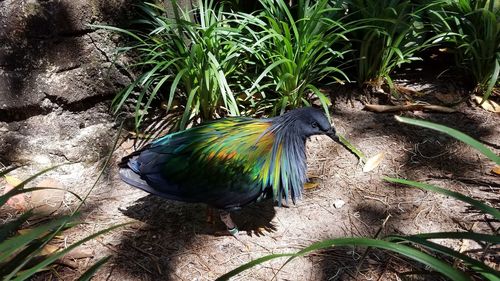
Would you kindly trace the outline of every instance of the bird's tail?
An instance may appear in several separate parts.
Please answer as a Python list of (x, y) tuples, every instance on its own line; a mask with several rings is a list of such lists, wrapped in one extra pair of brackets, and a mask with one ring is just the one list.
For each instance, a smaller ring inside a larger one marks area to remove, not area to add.
[(118, 165), (120, 168), (124, 168), (129, 166), (129, 160), (131, 160), (133, 158), (138, 158), (136, 157), (142, 153), (142, 152), (150, 147), (150, 144), (148, 144), (143, 147), (122, 158)]
[(119, 175), (122, 180), (128, 184), (142, 189), (148, 191), (152, 188), (147, 184), (146, 180), (141, 179), (141, 178), (136, 172), (129, 168), (120, 168), (119, 171)]

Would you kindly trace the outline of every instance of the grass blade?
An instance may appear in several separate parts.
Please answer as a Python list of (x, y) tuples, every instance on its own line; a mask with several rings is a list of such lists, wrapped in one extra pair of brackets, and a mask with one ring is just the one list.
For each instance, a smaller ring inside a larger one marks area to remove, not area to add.
[(492, 215), (495, 219), (500, 219), (500, 210), (496, 209), (485, 204), (480, 201), (476, 200), (457, 192), (452, 191), (432, 185), (403, 179), (388, 177), (384, 177), (384, 181), (385, 180), (392, 183), (397, 183), (415, 187), (426, 190), (442, 194), (448, 196), (450, 196), (456, 199), (469, 204), (480, 210)]
[(357, 246), (372, 247), (389, 250), (400, 254), (426, 265), (439, 272), (454, 281), (471, 281), (466, 275), (444, 262), (432, 256), (422, 252), (414, 248), (404, 245), (396, 243), (380, 240), (368, 238), (358, 238), (342, 238), (327, 240), (315, 243), (308, 247), (294, 254), (277, 254), (266, 256), (243, 265), (225, 274), (217, 279), (215, 280), (227, 280), (241, 272), (254, 266), (275, 258), (288, 256), (290, 257), (285, 264), (294, 258), (302, 256), (310, 252), (336, 246)]
[(350, 143), (346, 138), (341, 135), (337, 134), (337, 135), (339, 138), (341, 144), (348, 150), (354, 154), (355, 154), (358, 159), (363, 163), (366, 161), (366, 157), (364, 153), (363, 153)]
[(20, 167), (21, 166), (13, 166), (11, 167), (6, 169), (2, 171), (0, 171), (0, 177), (1, 177), (16, 169)]
[(435, 232), (433, 233), (425, 233), (413, 235), (410, 237), (416, 237), (426, 239), (467, 239), (472, 240), (478, 242), (486, 242), (494, 244), (500, 244), (500, 236), (480, 233), (470, 232)]
[(488, 266), (478, 261), (473, 259), (466, 255), (449, 248), (441, 245), (416, 236), (388, 236), (383, 239), (393, 242), (401, 241), (405, 241), (421, 245), (433, 251), (434, 252), (438, 252), (453, 258), (456, 259), (462, 260), (476, 272), (480, 274), (488, 280), (492, 281), (494, 280), (499, 281), (499, 272)]
[(103, 258), (102, 258), (94, 264), (82, 274), (78, 280), (79, 281), (90, 281), (97, 271), (98, 270), (111, 258), (111, 256), (107, 256)]
[(433, 123), (428, 121), (412, 119), (407, 117), (395, 116), (396, 120), (403, 123), (432, 129), (441, 132), (445, 133), (467, 144), (476, 149), (480, 152), (498, 165), (500, 165), (500, 157), (493, 152), (478, 141), (471, 137), (457, 130), (448, 127), (443, 125)]
[(28, 210), (30, 211), (25, 212), (20, 216), (16, 219), (5, 224), (2, 224), (0, 230), (0, 243), (4, 242), (10, 235), (18, 229), (19, 229), (22, 224), (29, 218), (33, 215), (32, 210)]
[(57, 252), (49, 256), (44, 260), (33, 267), (20, 273), (13, 281), (20, 281), (25, 280), (29, 277), (36, 273), (63, 256), (82, 244), (93, 239), (114, 229), (115, 229), (131, 223), (122, 223), (124, 224), (115, 225), (100, 231), (88, 236), (87, 237), (72, 244), (63, 250)]
[(38, 238), (46, 232), (57, 227), (75, 219), (71, 216), (66, 216), (61, 218), (54, 220), (43, 225), (33, 229), (25, 234), (16, 236), (6, 240), (0, 244), (0, 262), (2, 262), (18, 249), (22, 248), (33, 240)]

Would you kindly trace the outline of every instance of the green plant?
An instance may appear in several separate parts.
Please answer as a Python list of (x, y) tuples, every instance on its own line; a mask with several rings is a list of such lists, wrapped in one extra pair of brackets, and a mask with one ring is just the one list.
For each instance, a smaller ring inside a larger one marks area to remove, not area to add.
[(439, 36), (425, 39), (430, 30), (424, 23), (422, 16), (426, 10), (441, 3), (441, 1), (424, 1), (392, 0), (375, 1), (365, 0), (349, 0), (350, 14), (349, 20), (354, 22), (360, 27), (348, 35), (354, 45), (353, 61), (357, 63), (357, 82), (364, 87), (368, 86), (375, 90), (380, 89), (383, 84), (387, 83), (392, 93), (397, 94), (394, 89), (391, 75), (394, 70), (404, 64), (421, 59), (418, 55), (418, 51), (430, 47)]
[[(112, 155), (112, 151), (106, 159), (104, 164), (98, 176), (91, 187), (83, 198), (81, 198), (73, 192), (65, 190), (80, 200), (80, 203), (74, 211), (70, 214), (47, 220), (41, 223), (25, 232), (18, 232), (23, 229), (23, 225), (32, 218), (34, 214), (34, 210), (28, 210), (15, 218), (1, 223), (0, 226), (0, 277), (2, 281), (16, 281), (27, 280), (38, 272), (43, 270), (52, 264), (57, 260), (84, 243), (115, 229), (128, 224), (128, 223), (121, 224), (110, 227), (90, 235), (61, 249), (48, 254), (42, 254), (44, 247), (50, 243), (56, 236), (61, 234), (65, 230), (72, 228), (79, 224), (79, 216), (78, 212), (103, 175), (106, 168), (107, 168)], [(9, 191), (0, 196), (0, 210), (4, 207), (10, 198), (27, 193), (39, 190), (50, 189), (60, 189), (51, 187), (35, 187), (25, 188), (29, 183), (38, 177), (62, 165), (58, 165), (41, 171), (31, 176), (27, 179), (18, 184)], [(97, 270), (109, 260), (111, 256), (106, 256), (95, 263), (90, 267), (80, 276), (79, 281), (86, 281), (91, 280)], [(0, 178), (6, 175), (18, 167), (13, 167), (0, 171)], [(111, 151), (115, 150), (120, 134), (119, 132), (114, 141)], [(121, 126), (119, 130), (121, 133)]]
[[(344, 35), (348, 29), (338, 20), (334, 20), (341, 15), (343, 10), (339, 1), (334, 7), (329, 0), (314, 1), (302, 0), (297, 1), (297, 5), (291, 8), (282, 0), (260, 0), (263, 10), (256, 14), (239, 14), (246, 20), (252, 23), (248, 32), (255, 42), (251, 47), (251, 53), (256, 59), (256, 67), (262, 69), (250, 88), (246, 91), (252, 95), (255, 89), (263, 95), (261, 108), (273, 107), (273, 114), (283, 113), (286, 109), (309, 105), (311, 98), (316, 97), (326, 111), (330, 101), (318, 88), (320, 82), (324, 82), (326, 78), (340, 82), (348, 79), (342, 71), (335, 65), (337, 59), (341, 59), (347, 51), (344, 44), (338, 44), (346, 39)], [(344, 47), (337, 50), (337, 44)]]
[[(32, 210), (28, 210), (16, 218), (0, 225), (0, 276), (2, 280), (26, 280), (51, 264), (80, 245), (94, 238), (120, 226), (119, 225), (100, 231), (70, 245), (64, 249), (45, 255), (41, 255), (41, 252), (47, 244), (53, 240), (55, 236), (59, 234), (64, 230), (68, 229), (77, 225), (78, 217), (77, 213), (70, 215), (60, 217), (38, 225), (26, 232), (18, 233), (24, 223), (30, 219), (34, 214)], [(44, 170), (34, 175), (21, 183), (5, 194), (0, 197), (0, 209), (4, 206), (11, 197), (18, 195), (44, 189), (56, 189), (58, 188), (38, 187), (24, 188), (28, 183), (39, 176), (55, 168), (56, 167)], [(90, 268), (82, 277), (89, 276), (80, 280), (90, 280), (93, 274), (98, 268), (98, 266)], [(10, 172), (14, 169), (12, 168), (0, 172), (0, 177)], [(106, 257), (95, 264), (101, 265), (110, 257)], [(70, 192), (80, 200), (82, 200), (79, 196), (74, 193)]]
[(436, 32), (446, 35), (444, 41), (450, 45), (452, 50), (455, 54), (455, 59), (457, 64), (473, 76), (476, 86), (474, 91), (478, 93), (483, 93), (483, 100), (488, 99), (495, 85), (498, 81), (500, 70), (500, 2), (492, 0), (448, 0), (447, 4), (431, 11), (433, 25)]
[[(452, 280), (470, 280), (470, 274), (479, 276), (485, 280), (496, 281), (500, 280), (500, 272), (475, 259), (468, 255), (461, 253), (432, 241), (432, 239), (466, 239), (493, 246), (500, 244), (500, 237), (496, 235), (478, 233), (472, 232), (448, 232), (426, 233), (406, 236), (398, 235), (391, 235), (378, 239), (357, 237), (347, 238), (340, 238), (321, 241), (313, 244), (296, 253), (289, 253), (268, 255), (242, 265), (218, 278), (217, 280), (226, 280), (252, 267), (272, 259), (283, 257), (289, 257), (282, 267), (293, 259), (318, 250), (339, 246), (361, 246), (369, 248), (377, 248), (391, 251), (423, 264), (447, 277)], [(448, 190), (432, 185), (398, 178), (384, 177), (387, 182), (410, 186), (445, 195), (466, 203), (487, 214), (496, 220), (500, 220), (500, 210), (457, 192)], [(497, 164), (500, 164), (500, 158), (490, 150), (474, 139), (456, 130), (437, 124), (421, 120), (416, 120), (397, 116), (398, 121), (409, 124), (432, 129), (445, 133), (475, 148)], [(466, 272), (461, 271), (454, 266), (455, 261), (464, 265)]]
[(139, 29), (135, 31), (108, 26), (93, 26), (123, 33), (131, 38), (133, 44), (121, 50), (128, 52), (134, 51), (137, 56), (137, 62), (128, 67), (141, 74), (131, 84), (118, 94), (113, 101), (114, 112), (118, 113), (129, 98), (133, 96), (134, 91), (138, 91), (135, 102), (135, 123), (137, 129), (150, 109), (154, 101), (162, 102), (175, 130), (184, 129), (192, 122), (201, 122), (229, 114), (240, 115), (240, 103), (247, 99), (241, 87), (245, 84), (244, 80), (248, 80), (245, 62), (247, 57), (245, 45), (248, 45), (248, 39), (241, 34), (245, 26), (235, 21), (231, 14), (224, 12), (224, 4), (208, 0), (199, 0), (195, 9), (184, 11), (177, 5), (177, 1), (172, 1), (174, 17), (169, 19), (164, 8), (148, 2), (140, 6), (144, 17), (137, 21)]

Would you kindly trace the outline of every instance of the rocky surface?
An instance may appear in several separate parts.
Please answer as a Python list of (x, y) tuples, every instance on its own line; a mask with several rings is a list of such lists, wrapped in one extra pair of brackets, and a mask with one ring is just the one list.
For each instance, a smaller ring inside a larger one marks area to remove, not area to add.
[(96, 161), (109, 149), (112, 120), (109, 114), (109, 102), (115, 93), (130, 81), (130, 75), (118, 64), (113, 63), (114, 53), (119, 37), (103, 30), (94, 30), (89, 24), (123, 25), (130, 13), (133, 0), (7, 0), (0, 2), (0, 72), (0, 153), (0, 162), (5, 165), (13, 162), (47, 164), (52, 164), (64, 161), (78, 161), (89, 162)]

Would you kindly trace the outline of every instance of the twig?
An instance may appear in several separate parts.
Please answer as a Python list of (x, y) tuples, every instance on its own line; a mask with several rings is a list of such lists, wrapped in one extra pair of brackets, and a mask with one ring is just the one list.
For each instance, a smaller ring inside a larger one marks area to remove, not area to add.
[(456, 112), (456, 109), (448, 107), (436, 105), (419, 104), (401, 105), (384, 105), (370, 104), (366, 104), (364, 109), (379, 113), (395, 112), (402, 111), (421, 111), (425, 110), (446, 113), (451, 113)]

